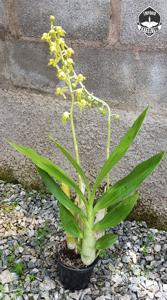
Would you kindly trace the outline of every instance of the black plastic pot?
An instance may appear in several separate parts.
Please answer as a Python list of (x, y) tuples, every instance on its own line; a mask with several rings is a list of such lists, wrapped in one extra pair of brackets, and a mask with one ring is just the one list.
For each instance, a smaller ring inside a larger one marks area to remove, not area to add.
[(58, 262), (58, 269), (60, 280), (63, 285), (65, 289), (68, 289), (72, 291), (83, 289), (87, 288), (88, 285), (94, 268), (98, 260), (98, 257), (90, 266), (83, 268), (75, 268), (64, 265), (59, 259)]

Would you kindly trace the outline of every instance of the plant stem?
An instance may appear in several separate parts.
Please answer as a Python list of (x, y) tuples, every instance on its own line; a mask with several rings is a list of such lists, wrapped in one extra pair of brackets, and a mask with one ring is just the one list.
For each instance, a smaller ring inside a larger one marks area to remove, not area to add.
[[(111, 134), (111, 110), (109, 106), (104, 100), (100, 99), (89, 93), (89, 92), (82, 83), (80, 83), (82, 87), (88, 95), (92, 97), (93, 99), (102, 104), (106, 107), (108, 112), (107, 129), (107, 136), (106, 153), (106, 159), (108, 159), (110, 154), (110, 150)], [(107, 189), (109, 188), (110, 182), (109, 174), (108, 173), (106, 182), (107, 184)]]
[[(70, 116), (70, 120), (72, 135), (74, 147), (75, 154), (76, 160), (78, 164), (79, 165), (80, 165), (80, 161), (78, 147), (76, 135), (75, 131), (74, 118), (73, 119), (74, 108), (75, 96), (74, 96), (72, 87), (70, 75), (68, 75), (68, 85), (71, 97), (71, 103)], [(83, 184), (80, 175), (78, 175), (78, 180), (79, 186), (82, 192), (84, 193), (83, 188), (84, 185)], [(59, 47), (60, 54), (63, 64), (64, 62), (64, 56), (63, 58), (62, 52), (60, 46)]]
[[(71, 100), (70, 118), (71, 128), (73, 141), (75, 153), (77, 163), (80, 165), (80, 160), (79, 156), (77, 140), (75, 130), (74, 120), (73, 116), (74, 108), (74, 102), (75, 100), (73, 92), (71, 83), (70, 78), (68, 75), (69, 88), (71, 97), (72, 102)], [(82, 184), (80, 175), (78, 175), (78, 180), (80, 189), (82, 188)]]

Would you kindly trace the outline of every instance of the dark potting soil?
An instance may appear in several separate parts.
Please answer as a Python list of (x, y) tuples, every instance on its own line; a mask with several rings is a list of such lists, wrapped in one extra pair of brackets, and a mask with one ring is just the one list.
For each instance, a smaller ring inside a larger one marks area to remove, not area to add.
[(64, 264), (67, 266), (75, 268), (86, 268), (86, 267), (83, 263), (81, 259), (80, 254), (75, 253), (75, 251), (73, 250), (68, 249), (67, 246), (66, 241), (63, 241), (60, 245), (58, 251), (59, 260)]

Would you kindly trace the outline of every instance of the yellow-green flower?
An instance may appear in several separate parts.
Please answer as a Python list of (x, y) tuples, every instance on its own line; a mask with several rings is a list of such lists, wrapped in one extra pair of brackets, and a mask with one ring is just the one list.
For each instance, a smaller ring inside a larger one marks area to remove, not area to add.
[(53, 38), (55, 37), (56, 33), (54, 29), (52, 29), (49, 31), (49, 35)]
[(72, 48), (68, 48), (66, 51), (67, 56), (70, 57), (74, 54), (74, 52)]
[(70, 117), (70, 113), (66, 111), (66, 113), (65, 111), (62, 115), (62, 123), (64, 127), (65, 125), (67, 121), (67, 119), (68, 121)]
[(43, 33), (42, 37), (41, 38), (42, 41), (44, 41), (48, 42), (50, 39), (50, 38), (48, 34), (49, 33)]
[(84, 81), (86, 78), (81, 74), (80, 73), (77, 77), (77, 81), (80, 82)]

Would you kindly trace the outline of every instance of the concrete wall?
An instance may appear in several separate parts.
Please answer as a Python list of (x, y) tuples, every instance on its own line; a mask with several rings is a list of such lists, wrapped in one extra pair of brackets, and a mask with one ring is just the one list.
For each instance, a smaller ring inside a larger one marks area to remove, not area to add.
[[(9, 137), (22, 143), (35, 147), (41, 152), (53, 157), (53, 147), (46, 141), (47, 132), (52, 131), (61, 140), (64, 135), (68, 140), (69, 127), (65, 133), (60, 124), (60, 114), (69, 104), (51, 96), (43, 95), (16, 89), (11, 86), (31, 88), (43, 91), (53, 92), (58, 83), (53, 69), (47, 66), (48, 54), (47, 45), (41, 42), (40, 37), (43, 32), (48, 30), (48, 16), (51, 14), (56, 16), (57, 22), (63, 26), (68, 34), (68, 44), (74, 48), (75, 52), (76, 70), (84, 73), (87, 78), (86, 86), (98, 96), (105, 98), (114, 110), (120, 112), (121, 122), (112, 124), (112, 147), (117, 144), (118, 140), (142, 109), (148, 104), (150, 105), (150, 113), (140, 136), (126, 158), (113, 173), (111, 177), (113, 181), (129, 171), (136, 163), (161, 149), (166, 149), (167, 143), (167, 87), (166, 83), (167, 75), (167, 2), (163, 0), (156, 1), (152, 0), (149, 4), (161, 14), (162, 29), (152, 37), (148, 38), (137, 28), (138, 14), (148, 6), (148, 1), (116, 0), (40, 0), (0, 0), (0, 80), (2, 88), (0, 90), (0, 138), (2, 145), (0, 156), (0, 177), (17, 180), (27, 185), (39, 185), (39, 180), (31, 164), (11, 150), (4, 142), (4, 137)], [(83, 116), (76, 117), (79, 142), (82, 160), (92, 181), (104, 158), (104, 152), (103, 148), (106, 136), (105, 131), (105, 121), (95, 111), (85, 112), (86, 122)], [(166, 202), (167, 184), (166, 159), (152, 176), (143, 186), (140, 204), (135, 212), (136, 217), (146, 219), (148, 223), (167, 229), (167, 217)], [(70, 168), (62, 159), (62, 157), (56, 154), (56, 162), (60, 161), (65, 168)], [(93, 146), (97, 141), (97, 147)], [(73, 147), (69, 142), (69, 147)]]

